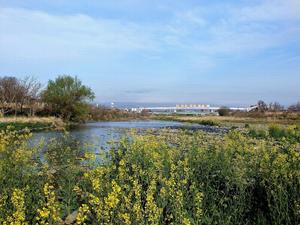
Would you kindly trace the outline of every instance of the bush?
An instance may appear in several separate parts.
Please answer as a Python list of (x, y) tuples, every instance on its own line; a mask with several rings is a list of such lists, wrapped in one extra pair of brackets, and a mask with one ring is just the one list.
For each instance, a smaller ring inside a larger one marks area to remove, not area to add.
[(218, 110), (219, 116), (228, 116), (230, 113), (230, 109), (226, 107), (222, 107)]
[(268, 129), (269, 135), (274, 138), (278, 138), (276, 139), (281, 138), (286, 136), (286, 134), (285, 129), (281, 128), (279, 125), (273, 124), (274, 125), (270, 125)]
[(248, 131), (250, 132), (248, 133), (250, 137), (259, 138), (267, 138), (268, 136), (268, 132), (266, 130), (262, 129), (256, 129), (252, 128)]

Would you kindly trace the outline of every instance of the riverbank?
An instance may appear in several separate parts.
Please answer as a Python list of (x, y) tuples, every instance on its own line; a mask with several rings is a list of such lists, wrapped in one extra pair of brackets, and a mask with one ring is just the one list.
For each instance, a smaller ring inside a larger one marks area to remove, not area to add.
[(62, 130), (66, 129), (67, 125), (62, 119), (54, 117), (1, 117), (0, 120), (0, 130), (4, 130), (8, 127), (12, 127), (16, 130), (21, 130), (26, 128), (33, 132), (37, 131), (50, 130)]
[(31, 132), (35, 132), (49, 130), (58, 130), (56, 131), (67, 130), (72, 129), (77, 127), (81, 124), (88, 122), (94, 123), (101, 122), (118, 122), (136, 120), (148, 120), (148, 117), (142, 116), (144, 117), (140, 116), (138, 117), (119, 117), (108, 119), (109, 118), (105, 119), (89, 120), (84, 122), (77, 122), (67, 121), (69, 122), (64, 121), (60, 118), (54, 117), (0, 117), (0, 130), (6, 130), (8, 126), (9, 127), (13, 127), (14, 130), (22, 130), (26, 128), (30, 130)]
[(230, 116), (196, 116), (174, 115), (165, 115), (163, 116), (153, 116), (153, 119), (162, 120), (174, 121), (181, 122), (195, 123), (204, 125), (217, 126), (223, 126), (230, 127), (234, 126), (239, 127), (243, 127), (248, 124), (249, 125), (257, 126), (264, 125), (276, 124), (285, 125), (289, 125), (293, 124), (296, 125), (300, 125), (300, 119), (299, 115), (291, 117), (292, 116), (286, 117), (271, 116), (259, 117), (252, 117)]

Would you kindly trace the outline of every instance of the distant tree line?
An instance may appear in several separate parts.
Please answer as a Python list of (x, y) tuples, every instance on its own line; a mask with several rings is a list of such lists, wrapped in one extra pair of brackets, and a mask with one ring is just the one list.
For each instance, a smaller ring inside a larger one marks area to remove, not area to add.
[(289, 106), (288, 110), (292, 112), (300, 112), (300, 102), (299, 102), (295, 104), (294, 104), (290, 106)]
[[(0, 77), (0, 116), (13, 115), (25, 115), (29, 116), (40, 115), (50, 115), (60, 117), (65, 120), (79, 121), (90, 120), (104, 120), (128, 118), (136, 117), (137, 115), (118, 109), (110, 109), (102, 106), (98, 107), (93, 106), (91, 103), (95, 96), (91, 88), (83, 84), (78, 78), (67, 75), (61, 75), (53, 80), (49, 80), (45, 88), (42, 88), (42, 84), (35, 78), (31, 76), (28, 76), (23, 79), (12, 76), (6, 76)], [(272, 102), (268, 104), (261, 100), (257, 104), (256, 113), (275, 112), (300, 112), (300, 102), (292, 105), (286, 108), (278, 102)], [(222, 116), (233, 115), (229, 108), (225, 107), (221, 107), (218, 113)]]
[[(277, 102), (271, 102), (268, 104), (262, 100), (259, 100), (257, 103), (257, 107), (252, 110), (251, 112), (247, 112), (247, 114), (251, 114), (256, 115), (265, 113), (270, 112), (268, 113), (284, 112), (289, 113), (296, 112), (300, 112), (300, 102), (293, 104), (286, 108), (284, 106)], [(225, 106), (222, 106), (218, 111), (218, 112), (220, 116), (238, 115), (245, 114), (242, 112), (236, 112), (229, 110), (231, 109)]]
[(131, 119), (135, 119), (139, 118), (146, 117), (149, 115), (147, 112), (139, 113), (130, 112), (126, 110), (115, 108), (111, 108), (104, 106), (91, 106), (90, 111), (90, 118), (91, 120), (100, 121), (122, 120)]
[(277, 102), (272, 102), (268, 104), (266, 103), (262, 100), (260, 100), (259, 102), (258, 100), (257, 107), (258, 105), (257, 110), (260, 112), (295, 112), (300, 112), (300, 102), (296, 103), (291, 105), (286, 108), (284, 106)]

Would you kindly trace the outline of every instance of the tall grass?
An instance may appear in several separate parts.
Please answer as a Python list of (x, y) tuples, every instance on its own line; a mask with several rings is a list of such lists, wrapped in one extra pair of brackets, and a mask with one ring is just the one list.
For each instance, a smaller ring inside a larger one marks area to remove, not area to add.
[(219, 135), (196, 132), (192, 134), (179, 131), (175, 132), (162, 131), (159, 135), (155, 134), (135, 135), (114, 145), (110, 151), (101, 156), (85, 151), (83, 146), (68, 137), (50, 141), (45, 150), (42, 142), (31, 149), (25, 140), (30, 134), (18, 134), (12, 131), (1, 131), (0, 136), (0, 224), (26, 224), (60, 224), (66, 219), (81, 224), (279, 224), (300, 224), (300, 147), (298, 142), (287, 139), (275, 139), (267, 134), (262, 140), (235, 131), (225, 135)]
[(265, 128), (256, 128), (248, 127), (249, 131), (250, 132), (248, 132), (251, 137), (260, 138), (272, 138), (276, 140), (279, 140), (286, 139), (290, 142), (300, 142), (300, 127), (295, 125), (284, 126), (282, 125), (272, 124)]

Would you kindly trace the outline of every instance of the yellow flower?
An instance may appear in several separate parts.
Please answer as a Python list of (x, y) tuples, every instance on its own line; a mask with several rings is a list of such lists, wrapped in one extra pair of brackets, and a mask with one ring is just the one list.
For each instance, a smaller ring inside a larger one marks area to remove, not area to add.
[(121, 214), (121, 217), (123, 224), (128, 225), (130, 225), (131, 224), (130, 219), (130, 217), (128, 213), (125, 213)]
[(25, 225), (29, 224), (25, 221), (25, 206), (24, 199), (25, 197), (24, 192), (19, 189), (14, 189), (11, 199), (13, 205), (15, 210), (12, 216), (7, 218), (7, 220), (8, 224), (13, 225)]
[(85, 220), (86, 222), (88, 211), (89, 213), (89, 209), (88, 205), (84, 204), (81, 204), (83, 205), (79, 208), (78, 213), (76, 219), (76, 224), (81, 225), (79, 224), (86, 225)]
[(148, 223), (153, 225), (158, 224), (159, 224), (160, 217), (162, 212), (162, 209), (158, 208), (155, 202), (154, 195), (156, 188), (156, 182), (153, 180), (152, 180), (147, 192), (146, 201), (145, 212), (147, 217)]
[(61, 219), (59, 215), (59, 209), (60, 211), (59, 205), (56, 199), (56, 197), (54, 192), (53, 189), (55, 188), (47, 183), (44, 186), (44, 193), (46, 201), (44, 207), (41, 208), (43, 209), (37, 209), (38, 216), (36, 218), (39, 224), (46, 224), (57, 223), (61, 221)]
[(186, 225), (190, 225), (191, 224), (188, 218), (184, 218), (183, 220), (183, 224)]
[(105, 203), (108, 207), (112, 209), (116, 207), (119, 202), (120, 201), (118, 197), (119, 197), (119, 193), (121, 192), (121, 188), (113, 179), (112, 184), (112, 189), (113, 189), (111, 193), (109, 193), (107, 197), (105, 199)]

